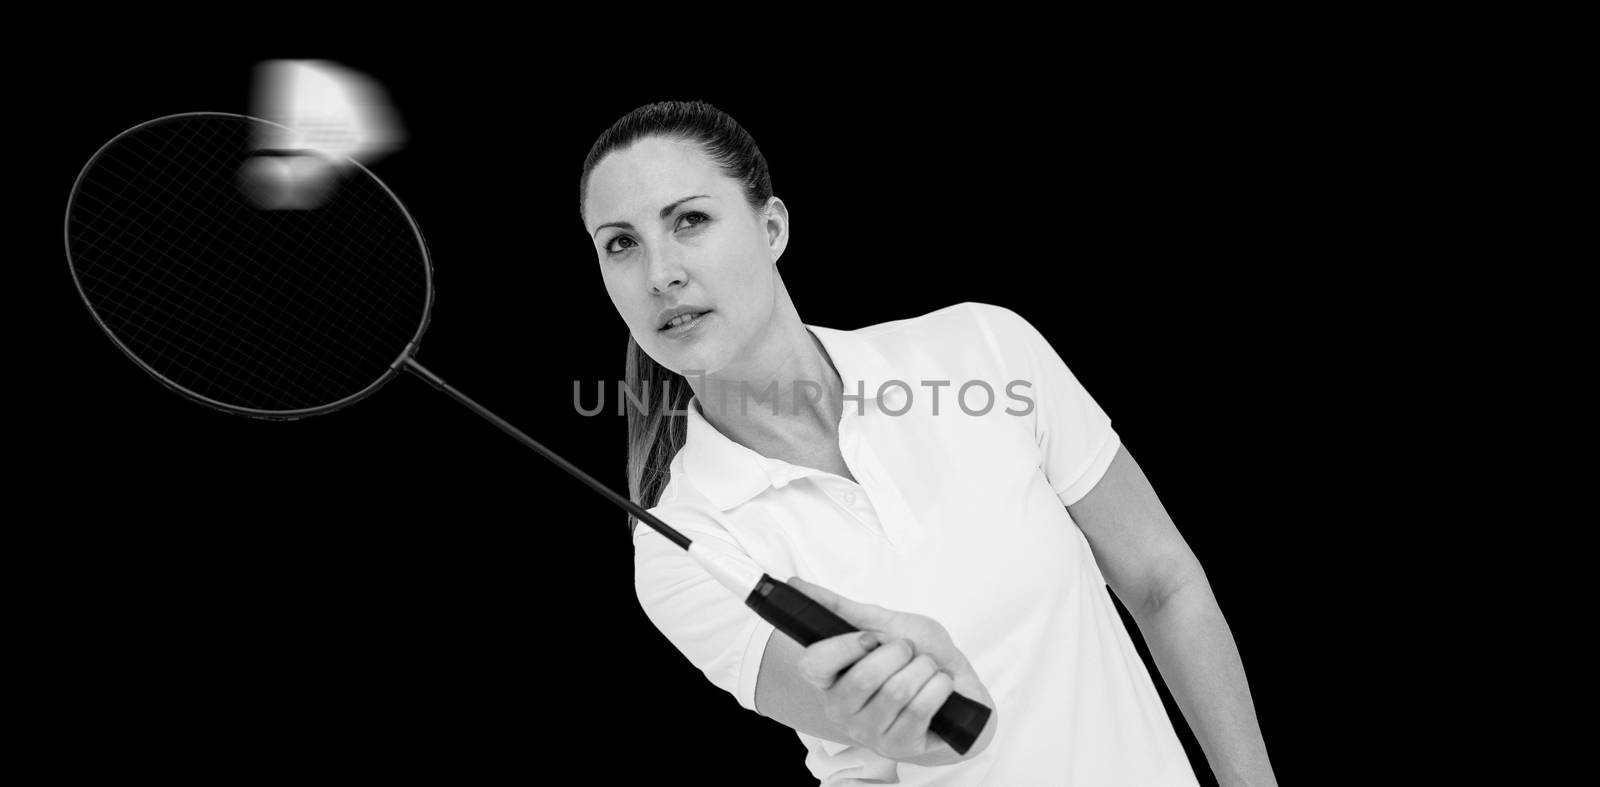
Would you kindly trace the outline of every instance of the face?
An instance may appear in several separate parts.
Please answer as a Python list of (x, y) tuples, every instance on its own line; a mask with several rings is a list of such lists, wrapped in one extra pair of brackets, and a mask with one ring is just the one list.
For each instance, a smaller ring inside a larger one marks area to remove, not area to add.
[[(694, 143), (647, 137), (629, 148), (610, 153), (592, 170), (584, 205), (584, 220), (592, 236), (606, 290), (639, 346), (662, 366), (679, 373), (726, 371), (764, 337), (772, 319), (778, 284), (774, 265), (786, 239), (781, 220), (774, 222), (750, 209), (740, 184), (722, 172)], [(681, 305), (709, 311), (686, 329), (662, 330), (661, 312)]]

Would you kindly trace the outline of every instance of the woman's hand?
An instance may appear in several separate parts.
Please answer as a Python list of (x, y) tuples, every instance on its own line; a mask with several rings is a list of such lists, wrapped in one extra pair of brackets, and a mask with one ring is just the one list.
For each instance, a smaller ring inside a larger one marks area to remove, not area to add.
[[(820, 640), (805, 649), (796, 667), (802, 678), (823, 692), (823, 707), (830, 721), (847, 731), (855, 740), (886, 758), (926, 765), (948, 764), (973, 757), (985, 750), (997, 726), (998, 711), (988, 691), (942, 625), (927, 617), (853, 601), (797, 577), (787, 582), (862, 631)], [(952, 692), (958, 692), (993, 709), (983, 733), (965, 755), (958, 755), (943, 740), (928, 731), (928, 723)]]

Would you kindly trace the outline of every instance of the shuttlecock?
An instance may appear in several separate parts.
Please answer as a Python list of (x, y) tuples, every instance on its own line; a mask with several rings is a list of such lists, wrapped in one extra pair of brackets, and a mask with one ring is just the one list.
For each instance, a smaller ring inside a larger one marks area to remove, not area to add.
[(336, 184), (339, 173), (356, 162), (368, 164), (402, 147), (405, 133), (382, 87), (366, 76), (327, 60), (270, 60), (257, 65), (252, 97), (252, 114), (271, 123), (260, 125), (252, 142), (253, 149), (272, 151), (279, 155), (249, 157), (240, 168), (240, 185), (245, 196), (258, 206), (273, 209), (307, 209), (323, 204)]
[(287, 156), (254, 156), (246, 159), (239, 170), (240, 189), (245, 198), (259, 208), (273, 210), (295, 209), (300, 210), (313, 209), (323, 204), (334, 190), (339, 174), (336, 167), (332, 162), (313, 153), (301, 153)]

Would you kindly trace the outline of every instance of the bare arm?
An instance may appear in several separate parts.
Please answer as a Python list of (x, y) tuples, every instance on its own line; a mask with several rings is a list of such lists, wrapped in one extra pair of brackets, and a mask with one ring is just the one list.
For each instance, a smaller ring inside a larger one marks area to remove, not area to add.
[(775, 629), (768, 640), (761, 663), (756, 686), (755, 701), (759, 712), (805, 734), (844, 744), (857, 745), (847, 733), (827, 719), (822, 707), (821, 692), (800, 677), (794, 666), (804, 649), (797, 642)]
[(1083, 499), (1067, 508), (1089, 542), (1108, 584), (1134, 617), (1163, 678), (1202, 747), (1212, 771), (1221, 785), (1276, 785), (1254, 709), (1238, 649), (1202, 569), (1131, 454), (1122, 447), (1097, 485)]

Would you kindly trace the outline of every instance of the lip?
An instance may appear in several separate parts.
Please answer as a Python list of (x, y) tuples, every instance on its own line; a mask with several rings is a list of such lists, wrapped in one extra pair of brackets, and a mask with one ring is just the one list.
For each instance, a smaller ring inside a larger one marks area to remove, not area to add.
[(712, 308), (689, 303), (682, 303), (678, 305), (658, 312), (655, 323), (660, 331), (667, 322), (685, 313), (699, 313), (708, 311)]
[(694, 332), (711, 317), (712, 310), (706, 310), (703, 314), (677, 326), (659, 330), (658, 333), (668, 338), (679, 338), (684, 337)]

